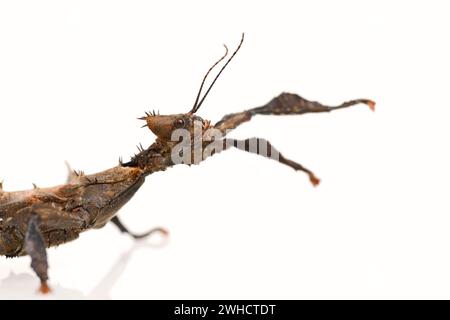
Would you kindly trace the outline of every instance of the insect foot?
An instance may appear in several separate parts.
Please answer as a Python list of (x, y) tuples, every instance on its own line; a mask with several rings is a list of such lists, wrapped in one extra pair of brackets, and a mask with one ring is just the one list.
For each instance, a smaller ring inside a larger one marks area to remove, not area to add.
[(42, 282), (38, 291), (38, 293), (44, 294), (45, 295), (51, 293), (51, 289), (48, 285), (46, 281)]

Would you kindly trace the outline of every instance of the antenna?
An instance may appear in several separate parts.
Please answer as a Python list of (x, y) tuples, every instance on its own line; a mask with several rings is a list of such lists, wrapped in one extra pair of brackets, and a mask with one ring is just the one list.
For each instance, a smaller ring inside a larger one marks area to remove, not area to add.
[(198, 101), (201, 94), (202, 89), (207, 77), (214, 67), (219, 63), (227, 56), (228, 52), (228, 48), (224, 45), (226, 51), (225, 55), (214, 64), (208, 71), (204, 77), (202, 82), (195, 102), (193, 107), (189, 113), (192, 114), (196, 113), (202, 104), (215, 83), (223, 71), (233, 58), (240, 49), (244, 40), (244, 34), (243, 32), (241, 39), (241, 40), (238, 46), (234, 52), (221, 69), (214, 79), (204, 95), (200, 102)]
[(218, 64), (228, 55), (228, 49), (226, 45), (224, 45), (225, 49), (226, 50), (224, 55), (217, 61), (212, 65), (205, 75), (202, 82), (195, 101), (193, 107), (189, 113), (195, 113), (198, 109), (197, 105), (200, 98), (201, 92), (203, 88), (205, 82), (209, 74), (214, 68)]

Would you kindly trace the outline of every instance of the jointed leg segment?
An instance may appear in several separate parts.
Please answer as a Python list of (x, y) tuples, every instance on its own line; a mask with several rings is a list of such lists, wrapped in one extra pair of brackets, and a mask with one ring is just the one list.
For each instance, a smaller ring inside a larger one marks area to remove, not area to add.
[(25, 248), (26, 252), (31, 258), (31, 266), (41, 281), (40, 292), (45, 294), (49, 292), (50, 290), (47, 283), (48, 279), (48, 263), (47, 259), (46, 246), (43, 238), (38, 226), (38, 221), (39, 219), (37, 215), (32, 215), (29, 220), (25, 240)]
[(297, 171), (301, 171), (305, 172), (308, 176), (312, 184), (316, 187), (321, 181), (316, 177), (312, 171), (306, 168), (300, 164), (292, 160), (285, 158), (271, 143), (264, 139), (260, 138), (253, 138), (241, 140), (227, 138), (222, 140), (215, 145), (214, 151), (209, 154), (204, 154), (205, 158), (212, 154), (217, 153), (217, 151), (227, 150), (233, 147), (246, 152), (252, 153), (268, 158), (275, 160), (292, 168)]
[(136, 234), (130, 231), (125, 227), (117, 216), (116, 216), (111, 219), (112, 223), (118, 227), (121, 232), (126, 233), (135, 239), (140, 239), (145, 238), (155, 233), (161, 233), (164, 235), (168, 235), (168, 231), (166, 229), (162, 228), (155, 228), (148, 231), (142, 234)]
[(295, 94), (287, 93), (283, 93), (273, 99), (268, 103), (266, 105), (241, 112), (227, 115), (222, 118), (214, 127), (218, 129), (224, 134), (240, 125), (241, 124), (250, 120), (253, 116), (258, 114), (265, 115), (298, 115), (307, 113), (328, 112), (335, 110), (346, 108), (359, 104), (365, 104), (369, 106), (371, 110), (375, 110), (375, 102), (367, 99), (361, 99), (351, 100), (334, 107), (321, 104), (317, 102), (307, 100)]
[[(234, 129), (243, 123), (250, 121), (253, 116), (258, 114), (265, 115), (298, 115), (308, 113), (329, 112), (335, 110), (346, 108), (362, 103), (368, 105), (373, 112), (375, 108), (375, 102), (367, 99), (358, 99), (345, 102), (337, 106), (327, 106), (317, 102), (307, 100), (295, 94), (287, 93), (283, 93), (263, 106), (247, 110), (242, 112), (230, 114), (223, 117), (214, 127), (221, 132), (222, 136), (226, 136), (228, 132)], [(314, 186), (318, 185), (320, 181), (311, 171), (300, 164), (286, 158), (280, 153), (267, 141), (263, 139), (254, 138), (245, 140), (223, 139), (223, 149), (221, 145), (213, 151), (224, 150), (235, 147), (241, 150), (271, 158), (291, 167), (295, 170), (299, 170), (305, 172)], [(264, 152), (261, 152), (261, 146), (265, 146)]]

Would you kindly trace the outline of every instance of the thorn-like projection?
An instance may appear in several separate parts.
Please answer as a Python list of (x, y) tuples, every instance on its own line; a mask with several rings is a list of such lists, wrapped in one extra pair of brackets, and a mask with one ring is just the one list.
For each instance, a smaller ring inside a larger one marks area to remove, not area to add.
[(38, 189), (37, 185), (34, 183), (32, 183), (33, 187), (33, 189)]
[(122, 166), (123, 165), (123, 161), (122, 157), (119, 157), (119, 165)]
[[(151, 116), (149, 114), (147, 117), (142, 117), (137, 119), (140, 120), (145, 120), (143, 121), (147, 122), (147, 118)], [(147, 123), (146, 123), (140, 128), (144, 128), (147, 127)], [(147, 111), (146, 113), (148, 114)]]
[(82, 174), (82, 171), (78, 171), (71, 168), (71, 167), (67, 161), (65, 161), (66, 166), (68, 171), (67, 182), (68, 183), (70, 183), (77, 182), (79, 178)]
[(84, 171), (80, 170), (76, 171), (78, 170), (73, 170), (74, 175), (77, 177), (85, 176), (84, 175)]
[(137, 144), (137, 148), (139, 152), (143, 152), (144, 150), (144, 149), (141, 143), (140, 142), (138, 146)]

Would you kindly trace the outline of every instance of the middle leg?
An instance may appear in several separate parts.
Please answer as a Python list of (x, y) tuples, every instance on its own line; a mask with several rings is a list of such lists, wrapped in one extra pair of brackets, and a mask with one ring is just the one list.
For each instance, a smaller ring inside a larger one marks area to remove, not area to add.
[(166, 229), (162, 228), (155, 228), (141, 234), (136, 234), (132, 232), (127, 228), (126, 228), (117, 216), (115, 216), (110, 220), (120, 231), (129, 235), (135, 239), (140, 239), (145, 238), (155, 233), (161, 233), (166, 236), (168, 235), (168, 231)]

